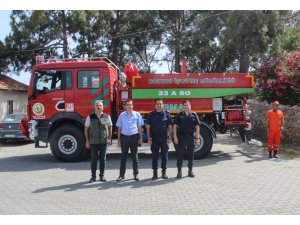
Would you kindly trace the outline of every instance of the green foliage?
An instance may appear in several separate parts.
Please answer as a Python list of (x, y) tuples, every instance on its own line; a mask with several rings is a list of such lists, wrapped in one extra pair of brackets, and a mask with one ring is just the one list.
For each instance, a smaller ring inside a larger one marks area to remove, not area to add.
[[(6, 69), (6, 57), (4, 57), (2, 58), (1, 56), (0, 61), (0, 74), (4, 74), (4, 73)], [(0, 52), (5, 52), (5, 47), (2, 41), (0, 41)]]
[(231, 11), (229, 15), (225, 19), (225, 27), (220, 39), (222, 44), (225, 57), (230, 56), (239, 61), (238, 66), (235, 70), (239, 72), (248, 72), (253, 59), (261, 58), (264, 53), (268, 50), (268, 45), (273, 43), (281, 29), (283, 25), (279, 19), (279, 17), (285, 12), (273, 11)]

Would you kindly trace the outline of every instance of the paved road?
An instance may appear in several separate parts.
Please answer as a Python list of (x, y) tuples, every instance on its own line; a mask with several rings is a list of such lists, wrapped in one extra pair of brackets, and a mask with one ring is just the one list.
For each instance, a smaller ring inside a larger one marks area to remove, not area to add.
[(52, 157), (49, 149), (34, 149), (33, 144), (23, 143), (0, 144), (0, 214), (122, 214), (138, 214), (189, 215), (229, 215), (244, 214), (248, 215), (259, 214), (300, 214), (300, 175), (300, 161), (291, 159), (280, 155), (280, 159), (267, 159), (267, 153), (252, 146), (241, 144), (238, 138), (232, 138), (227, 135), (218, 135), (211, 153), (207, 159), (195, 161), (195, 178), (186, 177), (188, 168), (183, 169), (184, 178), (180, 180), (176, 179), (176, 159), (174, 151), (170, 152), (168, 173), (169, 179), (152, 181), (151, 155), (147, 145), (140, 149), (140, 176), (141, 180), (137, 182), (133, 180), (131, 160), (129, 160), (127, 166), (126, 181), (120, 183), (114, 182), (118, 175), (120, 154), (118, 149), (113, 145), (107, 158), (107, 167), (106, 176), (109, 182), (103, 183), (98, 182), (89, 185), (86, 181), (90, 178), (89, 161), (74, 163), (62, 163)]

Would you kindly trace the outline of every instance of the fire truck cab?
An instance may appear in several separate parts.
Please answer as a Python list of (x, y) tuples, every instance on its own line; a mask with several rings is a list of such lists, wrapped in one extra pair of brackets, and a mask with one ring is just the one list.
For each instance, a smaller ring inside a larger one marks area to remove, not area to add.
[(94, 58), (92, 59), (72, 59), (41, 61), (33, 67), (28, 93), (28, 127), (30, 138), (36, 142), (36, 147), (42, 147), (39, 142), (49, 143), (52, 152), (55, 157), (64, 161), (77, 161), (83, 159), (86, 155), (85, 143), (83, 129), (86, 117), (93, 112), (95, 100), (102, 100), (105, 108), (105, 112), (111, 115), (114, 121), (117, 115), (115, 110), (116, 100), (114, 89), (118, 82), (119, 70), (117, 66), (107, 58)]

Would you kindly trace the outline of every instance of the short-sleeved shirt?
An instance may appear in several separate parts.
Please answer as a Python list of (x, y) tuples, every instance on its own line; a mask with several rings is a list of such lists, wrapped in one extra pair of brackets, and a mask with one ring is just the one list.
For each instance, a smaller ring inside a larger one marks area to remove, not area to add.
[(156, 136), (160, 135), (164, 137), (167, 137), (168, 130), (168, 126), (172, 124), (172, 120), (170, 115), (169, 112), (166, 111), (158, 112), (155, 110), (151, 112), (150, 112), (146, 122), (146, 125), (150, 125), (150, 134), (152, 135), (156, 135)]
[(128, 114), (125, 110), (125, 112), (122, 112), (119, 117), (116, 124), (117, 127), (121, 128), (121, 134), (129, 136), (131, 135), (138, 134), (139, 132), (138, 128), (144, 125), (144, 122), (140, 113), (135, 111), (132, 111), (132, 114)]
[(279, 110), (275, 111), (274, 110), (270, 110), (266, 113), (266, 117), (269, 118), (269, 130), (276, 131), (282, 130), (281, 129), (282, 124), (282, 120), (284, 117), (283, 112)]
[(196, 128), (195, 128), (198, 124), (200, 127), (201, 123), (197, 114), (193, 112), (190, 112), (189, 115), (186, 115), (184, 111), (178, 114), (176, 118), (175, 116), (174, 125), (175, 123), (178, 127), (178, 134), (181, 135), (191, 135), (195, 132)]
[[(112, 126), (111, 116), (110, 118), (109, 114), (107, 120), (102, 120), (105, 121), (106, 125), (108, 126)], [(90, 116), (87, 116), (85, 123), (86, 128), (87, 127), (90, 127)], [(103, 114), (97, 115), (99, 114), (96, 114), (99, 119), (100, 119)]]

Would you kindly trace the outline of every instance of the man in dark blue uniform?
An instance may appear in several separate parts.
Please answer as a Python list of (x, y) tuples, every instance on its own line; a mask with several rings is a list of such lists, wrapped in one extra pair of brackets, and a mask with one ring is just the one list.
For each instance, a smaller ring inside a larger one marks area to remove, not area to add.
[[(191, 111), (191, 106), (190, 101), (186, 100), (183, 103), (184, 107), (184, 111), (180, 112), (175, 119), (174, 124), (174, 144), (178, 144), (177, 153), (177, 163), (178, 171), (177, 178), (182, 178), (182, 165), (185, 151), (187, 151), (188, 163), (188, 169), (189, 167), (188, 176), (191, 177), (195, 177), (195, 176), (192, 170), (193, 166), (194, 152), (195, 146), (194, 139), (196, 139), (196, 144), (199, 145), (200, 143), (200, 127), (201, 123), (196, 113)], [(196, 134), (194, 138), (194, 133)]]
[[(169, 148), (168, 143), (172, 143), (172, 121), (169, 113), (163, 109), (163, 99), (155, 99), (155, 109), (149, 115), (147, 119), (146, 125), (146, 129), (148, 138), (148, 142), (151, 146), (152, 156), (152, 163), (153, 175), (152, 180), (158, 179), (157, 168), (158, 170), (158, 163), (159, 151), (161, 148), (161, 156), (162, 160), (161, 164), (162, 172), (162, 178), (167, 179), (168, 177), (166, 173), (168, 156), (168, 150)], [(169, 133), (167, 132), (169, 128)]]

